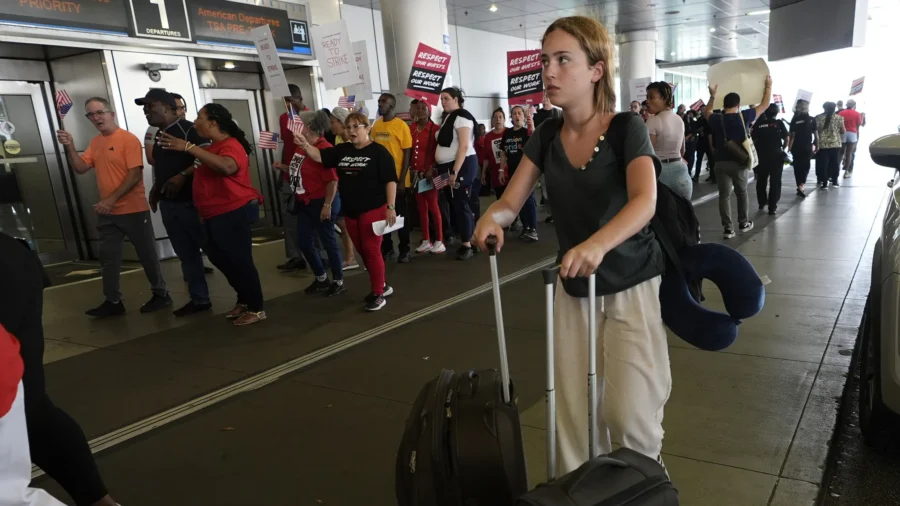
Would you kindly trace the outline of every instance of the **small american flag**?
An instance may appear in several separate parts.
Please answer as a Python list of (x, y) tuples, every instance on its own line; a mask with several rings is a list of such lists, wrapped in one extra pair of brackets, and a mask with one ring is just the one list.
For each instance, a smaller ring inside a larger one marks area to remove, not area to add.
[(773, 101), (780, 109), (781, 113), (785, 113), (785, 110), (782, 96), (778, 94), (773, 94), (772, 97), (773, 97)]
[(270, 149), (272, 150), (277, 149), (278, 137), (279, 137), (278, 133), (266, 131), (261, 131), (258, 143), (258, 147), (262, 149)]
[(303, 121), (300, 119), (299, 114), (294, 111), (293, 107), (291, 107), (288, 112), (288, 122), (287, 126), (290, 131), (297, 134), (301, 133), (303, 129), (304, 125)]
[(701, 99), (691, 104), (690, 109), (696, 111), (698, 111), (702, 109), (705, 105), (704, 101)]
[(338, 107), (350, 109), (355, 106), (355, 95), (350, 96), (341, 96), (338, 101)]
[(850, 94), (851, 96), (859, 94), (863, 91), (864, 81), (864, 77), (862, 77), (853, 81), (851, 87)]
[(69, 95), (65, 90), (61, 89), (56, 92), (56, 103), (61, 120), (63, 119), (73, 106), (73, 102)]
[(433, 178), (433, 185), (436, 190), (439, 190), (449, 185), (449, 176), (448, 172), (443, 174), (439, 174)]

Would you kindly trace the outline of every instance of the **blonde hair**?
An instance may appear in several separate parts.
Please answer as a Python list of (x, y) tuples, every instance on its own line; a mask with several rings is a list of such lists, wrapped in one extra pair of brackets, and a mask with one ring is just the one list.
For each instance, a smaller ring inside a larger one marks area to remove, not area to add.
[(542, 37), (542, 45), (553, 31), (562, 30), (576, 39), (587, 57), (589, 65), (593, 66), (602, 62), (603, 70), (603, 76), (594, 85), (594, 99), (596, 111), (600, 113), (610, 113), (615, 111), (616, 97), (614, 85), (614, 77), (613, 46), (608, 33), (604, 26), (597, 20), (582, 16), (572, 16), (558, 19), (549, 26)]
[(367, 127), (371, 126), (369, 120), (367, 116), (361, 113), (357, 112), (352, 113), (348, 114), (344, 122), (345, 126), (350, 120), (354, 120), (358, 123), (364, 125)]

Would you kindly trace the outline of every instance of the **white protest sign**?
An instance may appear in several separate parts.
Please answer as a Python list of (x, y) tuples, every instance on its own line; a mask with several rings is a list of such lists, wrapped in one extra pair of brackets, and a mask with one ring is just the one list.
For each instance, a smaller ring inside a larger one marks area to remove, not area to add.
[(629, 80), (629, 96), (631, 101), (643, 102), (647, 97), (646, 88), (652, 81), (652, 77), (640, 78)]
[(313, 43), (316, 56), (321, 69), (326, 89), (336, 89), (359, 84), (359, 72), (354, 55), (345, 20), (341, 20), (336, 22), (324, 25), (317, 25), (310, 28), (310, 33)]
[(812, 93), (813, 92), (801, 89), (798, 89), (796, 98), (791, 106), (792, 110), (796, 111), (796, 105), (799, 100), (803, 100), (810, 104), (812, 97)]
[(359, 74), (359, 84), (355, 85), (347, 92), (355, 97), (356, 102), (372, 99), (373, 90), (369, 70), (367, 49), (365, 41), (352, 42), (352, 47), (356, 62)]
[(251, 33), (257, 49), (267, 84), (274, 97), (286, 97), (291, 95), (281, 62), (277, 52), (277, 48), (269, 26), (263, 25), (252, 29)]
[(713, 109), (723, 109), (723, 101), (725, 96), (730, 93), (737, 93), (740, 97), (740, 105), (758, 105), (763, 96), (767, 76), (770, 74), (767, 64), (762, 58), (751, 59), (731, 60), (710, 66), (708, 70), (708, 80), (710, 86), (718, 86)]

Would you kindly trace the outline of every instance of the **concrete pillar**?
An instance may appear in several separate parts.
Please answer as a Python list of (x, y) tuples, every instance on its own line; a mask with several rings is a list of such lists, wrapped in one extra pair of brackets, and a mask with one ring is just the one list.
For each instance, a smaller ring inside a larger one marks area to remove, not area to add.
[(636, 30), (638, 31), (625, 32), (617, 35), (617, 42), (619, 46), (619, 74), (621, 91), (620, 102), (620, 110), (625, 111), (629, 109), (630, 101), (630, 80), (648, 77), (656, 81), (657, 70), (656, 63), (656, 45), (658, 34), (656, 30)]
[[(402, 96), (406, 86), (416, 49), (419, 43), (423, 43), (434, 48), (450, 53), (448, 22), (446, 0), (382, 0), (381, 3), (385, 50), (385, 60), (388, 72), (389, 91), (397, 97), (397, 112), (407, 112), (410, 99)], [(449, 73), (446, 83), (452, 82)]]

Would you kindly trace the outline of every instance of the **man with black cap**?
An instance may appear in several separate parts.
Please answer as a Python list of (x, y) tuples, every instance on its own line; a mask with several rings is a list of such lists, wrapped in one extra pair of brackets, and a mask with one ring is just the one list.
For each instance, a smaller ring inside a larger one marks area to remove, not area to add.
[[(211, 309), (208, 287), (205, 278), (201, 251), (204, 235), (197, 211), (192, 202), (192, 179), (196, 160), (190, 153), (163, 149), (157, 142), (153, 142), (154, 186), (150, 189), (149, 200), (151, 210), (160, 212), (167, 234), (175, 252), (181, 261), (183, 275), (188, 284), (191, 301), (173, 312), (179, 318)], [(178, 107), (174, 95), (160, 89), (151, 89), (145, 97), (136, 99), (135, 103), (142, 106), (148, 122), (163, 132), (199, 146), (209, 145), (209, 141), (198, 134), (192, 122), (178, 116)]]

